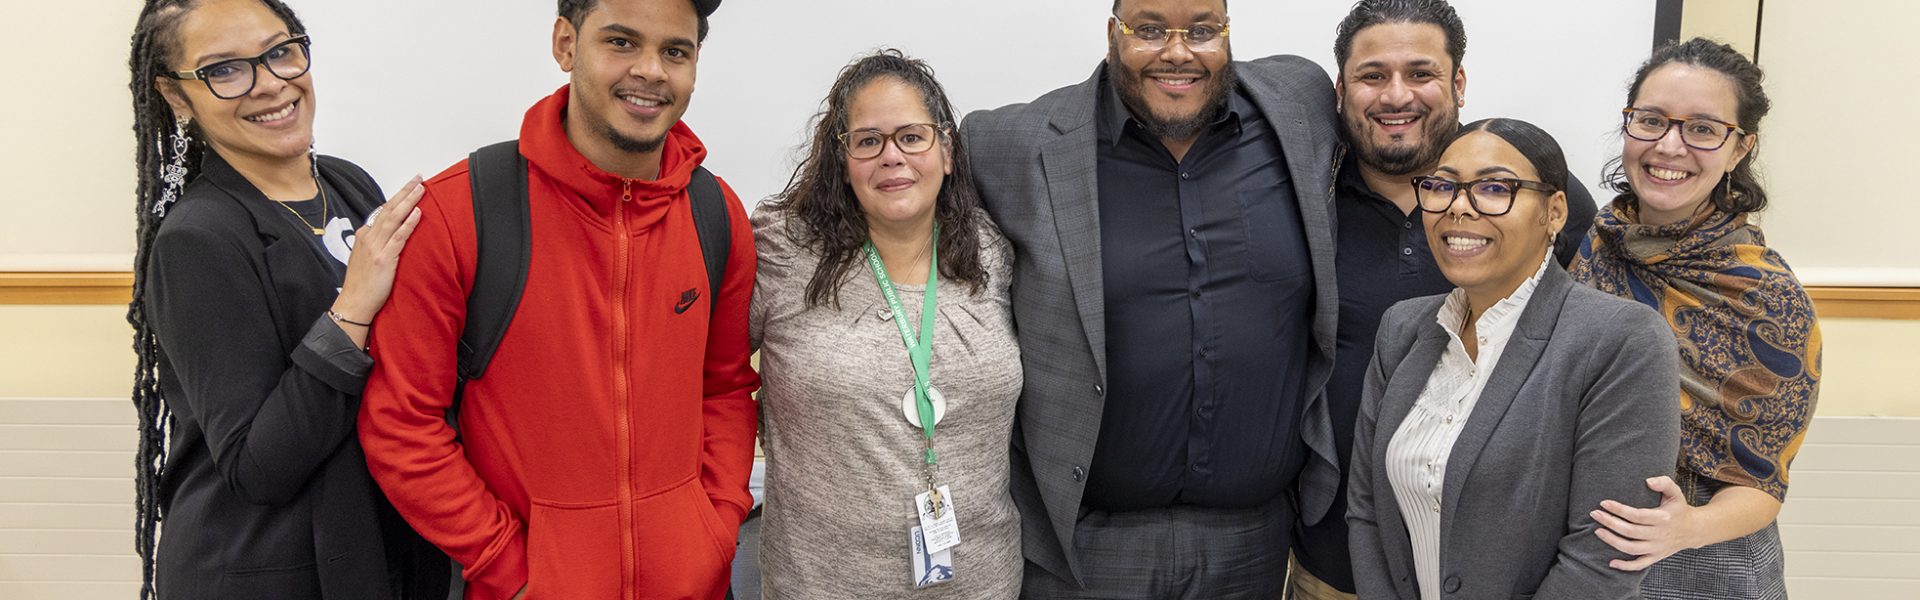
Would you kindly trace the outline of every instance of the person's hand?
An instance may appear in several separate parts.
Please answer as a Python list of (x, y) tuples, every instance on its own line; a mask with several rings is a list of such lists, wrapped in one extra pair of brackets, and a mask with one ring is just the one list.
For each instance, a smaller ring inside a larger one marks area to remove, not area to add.
[(1647, 480), (1648, 487), (1662, 495), (1661, 504), (1652, 508), (1636, 508), (1611, 500), (1602, 501), (1601, 509), (1589, 513), (1601, 527), (1594, 533), (1605, 543), (1617, 550), (1638, 557), (1632, 560), (1614, 560), (1609, 563), (1612, 568), (1625, 571), (1640, 571), (1679, 551), (1697, 546), (1694, 542), (1696, 508), (1688, 503), (1681, 489), (1671, 477), (1661, 476)]
[[(399, 256), (422, 216), (416, 206), (425, 193), (421, 178), (416, 175), (383, 206), (356, 233), (341, 291), (332, 308), (344, 320), (369, 324), (390, 295)], [(358, 345), (365, 346), (366, 327), (342, 323), (342, 327)]]

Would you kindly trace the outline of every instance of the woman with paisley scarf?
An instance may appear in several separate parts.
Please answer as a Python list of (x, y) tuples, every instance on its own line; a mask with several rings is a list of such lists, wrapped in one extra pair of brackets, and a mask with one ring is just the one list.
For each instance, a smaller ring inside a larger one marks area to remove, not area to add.
[(1807, 432), (1817, 396), (1822, 340), (1809, 296), (1780, 255), (1766, 246), (1760, 229), (1748, 222), (1748, 214), (1764, 209), (1767, 198), (1751, 167), (1761, 121), (1770, 108), (1759, 67), (1729, 46), (1698, 38), (1661, 47), (1638, 71), (1624, 112), (1624, 148), (1607, 180), (1621, 194), (1595, 218), (1595, 225), (1570, 272), (1577, 281), (1657, 308), (1676, 334), (1681, 359), (1681, 444), (1677, 478), (1655, 477), (1647, 485), (1664, 496), (1659, 506), (1639, 509), (1609, 499), (1592, 512), (1603, 528), (1595, 533), (1616, 549), (1639, 558), (1610, 565), (1619, 570), (1650, 569), (1641, 590), (1648, 599), (1785, 598), (1783, 562), (1776, 520), (1788, 487), (1788, 469)]

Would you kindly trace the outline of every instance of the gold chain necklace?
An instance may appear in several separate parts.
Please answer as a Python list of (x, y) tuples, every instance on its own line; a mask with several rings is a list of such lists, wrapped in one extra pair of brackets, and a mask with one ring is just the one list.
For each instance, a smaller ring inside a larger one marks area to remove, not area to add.
[(316, 227), (308, 221), (296, 210), (289, 206), (284, 202), (277, 202), (286, 209), (311, 230), (312, 234), (317, 236), (325, 235), (324, 225), (329, 222), (329, 207), (328, 200), (323, 184), (316, 178), (315, 182), (319, 192), (319, 198), (322, 205), (322, 227)]

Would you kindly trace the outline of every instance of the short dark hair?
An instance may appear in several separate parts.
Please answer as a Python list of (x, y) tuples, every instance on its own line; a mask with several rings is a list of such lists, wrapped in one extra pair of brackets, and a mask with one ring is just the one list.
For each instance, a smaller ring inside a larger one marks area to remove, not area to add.
[[(1733, 84), (1737, 101), (1736, 123), (1750, 136), (1759, 133), (1761, 120), (1770, 112), (1771, 103), (1763, 87), (1764, 75), (1762, 69), (1730, 45), (1704, 38), (1697, 37), (1684, 41), (1675, 41), (1658, 48), (1639, 69), (1629, 89), (1627, 103), (1632, 106), (1649, 75), (1661, 67), (1675, 63), (1713, 70), (1727, 77)], [(1765, 208), (1768, 201), (1767, 194), (1753, 167), (1758, 150), (1757, 144), (1727, 177), (1727, 181), (1713, 189), (1710, 198), (1718, 210), (1734, 214), (1757, 212)], [(1608, 165), (1603, 182), (1623, 198), (1638, 201), (1626, 177), (1622, 157), (1616, 156)]]
[(1467, 40), (1464, 25), (1451, 5), (1444, 0), (1359, 0), (1337, 27), (1334, 48), (1336, 63), (1336, 74), (1344, 73), (1345, 64), (1350, 56), (1354, 37), (1361, 31), (1371, 26), (1396, 23), (1429, 24), (1441, 27), (1446, 37), (1446, 50), (1453, 63), (1450, 71), (1461, 66), (1467, 46)]
[[(1114, 2), (1110, 12), (1117, 13), (1123, 0), (1114, 0)], [(1227, 4), (1227, 0), (1222, 0), (1223, 6), (1224, 8)]]
[[(565, 18), (577, 29), (581, 26), (587, 14), (598, 5), (599, 0), (558, 0), (558, 15)], [(695, 11), (698, 18), (697, 41), (703, 43), (710, 30), (708, 17), (700, 12), (696, 2)]]
[(1506, 118), (1489, 118), (1470, 123), (1460, 128), (1448, 141), (1449, 145), (1473, 132), (1484, 131), (1500, 138), (1512, 146), (1532, 164), (1540, 181), (1562, 191), (1568, 189), (1569, 171), (1562, 148), (1552, 136), (1537, 126), (1522, 120)]

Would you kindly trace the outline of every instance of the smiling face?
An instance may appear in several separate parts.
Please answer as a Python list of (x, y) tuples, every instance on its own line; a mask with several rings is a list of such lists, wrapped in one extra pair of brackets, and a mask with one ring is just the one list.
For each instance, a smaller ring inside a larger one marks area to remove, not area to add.
[[(1196, 51), (1178, 33), (1170, 33), (1162, 49), (1149, 50), (1146, 43), (1124, 33), (1119, 23), (1110, 18), (1108, 26), (1109, 46), (1108, 66), (1112, 86), (1135, 118), (1161, 139), (1190, 140), (1222, 109), (1234, 83), (1231, 62), (1230, 38), (1220, 38), (1213, 49)], [(1119, 3), (1116, 18), (1134, 28), (1151, 25), (1180, 30), (1196, 24), (1220, 26), (1228, 22), (1225, 4), (1222, 0), (1132, 0)]]
[[(885, 142), (877, 156), (864, 159), (847, 158), (847, 180), (871, 226), (882, 226), (911, 230), (930, 226), (944, 177), (952, 172), (949, 143), (944, 132), (931, 148), (916, 154), (903, 153), (896, 142)], [(907, 125), (937, 123), (925, 107), (925, 100), (917, 89), (897, 79), (887, 77), (872, 81), (853, 94), (848, 111), (848, 132), (867, 130), (893, 134)]]
[[(1701, 150), (1684, 145), (1678, 127), (1672, 127), (1658, 141), (1646, 142), (1623, 135), (1622, 168), (1638, 200), (1638, 218), (1642, 224), (1663, 225), (1687, 220), (1706, 209), (1715, 186), (1747, 156), (1757, 141), (1757, 136), (1736, 134), (1716, 151)], [(1733, 80), (1714, 70), (1681, 63), (1671, 63), (1653, 70), (1646, 78), (1631, 106), (1681, 118), (1701, 117), (1731, 123), (1738, 123), (1738, 99)]]
[[(1508, 296), (1539, 268), (1553, 236), (1566, 222), (1565, 192), (1544, 193), (1533, 189), (1520, 189), (1509, 212), (1498, 216), (1486, 216), (1472, 209), (1464, 191), (1444, 213), (1424, 212), (1423, 217), (1430, 248), (1443, 274), (1455, 285), (1466, 290), (1478, 310)], [(1475, 131), (1462, 136), (1447, 147), (1432, 175), (1459, 182), (1489, 177), (1505, 177), (1538, 182), (1539, 176), (1533, 164), (1506, 140), (1485, 131)]]
[[(220, 99), (201, 81), (157, 78), (155, 85), (177, 116), (189, 115), (206, 142), (227, 161), (242, 165), (302, 159), (311, 147), (315, 102), (310, 71), (289, 81), (278, 78), (262, 66), (254, 66), (254, 86), (247, 94), (233, 99)], [(170, 71), (191, 71), (223, 60), (256, 57), (291, 36), (286, 24), (265, 5), (255, 0), (210, 0), (183, 17), (176, 31), (179, 51), (164, 67)]]
[(669, 130), (683, 117), (694, 90), (698, 52), (698, 16), (687, 0), (602, 0), (583, 16), (578, 27), (562, 16), (556, 23), (553, 41), (555, 60), (571, 76), (566, 128), (571, 142), (589, 159), (602, 166), (627, 162), (634, 154), (657, 154)]
[(1464, 70), (1453, 64), (1447, 50), (1445, 32), (1440, 26), (1427, 23), (1387, 23), (1364, 28), (1354, 36), (1350, 54), (1337, 85), (1343, 121), (1361, 164), (1389, 175), (1406, 175), (1429, 170), (1441, 152), (1444, 141), (1458, 126), (1458, 112), (1466, 85)]

